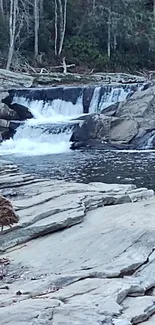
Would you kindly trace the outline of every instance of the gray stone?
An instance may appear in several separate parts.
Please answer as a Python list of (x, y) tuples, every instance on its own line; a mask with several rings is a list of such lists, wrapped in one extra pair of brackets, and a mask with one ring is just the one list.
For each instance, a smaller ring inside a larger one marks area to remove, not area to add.
[[(52, 180), (38, 180), (31, 176), (22, 174), (17, 167), (0, 160), (0, 185), (1, 191), (16, 191), (16, 196), (12, 196), (12, 203), (20, 217), (20, 225), (7, 230), (0, 234), (0, 274), (1, 278), (0, 293), (0, 320), (3, 325), (26, 325), (30, 324), (41, 325), (84, 325), (131, 325), (149, 319), (155, 312), (155, 297), (152, 289), (155, 285), (154, 219), (155, 201), (154, 192), (144, 188), (138, 189), (133, 185), (126, 185), (95, 183), (85, 184)], [(3, 257), (9, 258), (10, 264), (6, 265), (3, 262)], [(134, 203), (130, 200), (138, 201)]]
[(153, 317), (150, 317), (150, 319), (144, 322), (141, 322), (141, 325), (154, 325), (155, 323), (155, 316), (151, 316)]
[(152, 316), (155, 312), (155, 297), (144, 296), (146, 297), (127, 298), (125, 300), (122, 305), (124, 309), (123, 316), (131, 321), (132, 324), (136, 324), (141, 323), (144, 321), (148, 320), (150, 316)]
[(18, 73), (2, 69), (0, 69), (0, 87), (4, 88), (2, 89), (7, 89), (15, 87), (31, 87), (33, 83), (34, 78), (33, 77), (23, 73)]
[(123, 319), (125, 320), (121, 319), (113, 319), (112, 322), (113, 325), (131, 325), (131, 322), (127, 320)]
[(13, 110), (9, 108), (6, 104), (2, 103), (0, 103), (0, 119), (11, 120), (18, 120), (19, 118), (17, 113)]
[(121, 117), (132, 117), (136, 118), (136, 117), (152, 119), (155, 113), (155, 86), (154, 86), (142, 91), (138, 91), (133, 94), (132, 97), (127, 100), (124, 104), (119, 107), (116, 113), (116, 116)]
[(131, 119), (123, 119), (121, 120), (115, 120), (111, 122), (111, 128), (109, 134), (110, 139), (111, 141), (115, 141), (118, 143), (128, 143), (137, 135), (138, 131), (138, 123), (135, 121)]

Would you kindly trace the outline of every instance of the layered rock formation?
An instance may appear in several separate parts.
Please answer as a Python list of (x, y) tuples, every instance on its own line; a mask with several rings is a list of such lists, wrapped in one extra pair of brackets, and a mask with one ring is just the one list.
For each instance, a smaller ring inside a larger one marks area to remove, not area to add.
[(0, 318), (3, 325), (39, 324), (56, 325), (62, 324), (95, 325), (101, 324), (110, 325), (129, 325), (133, 324), (150, 325), (154, 324), (155, 304), (155, 296), (154, 289), (155, 285), (154, 222), (154, 211), (155, 201), (154, 192), (145, 188), (138, 189), (133, 185), (124, 185), (93, 183), (87, 184), (70, 183), (62, 181), (36, 179), (32, 176), (22, 174), (16, 166), (0, 161), (0, 190), (2, 194), (11, 199), (14, 207), (20, 218), (20, 224), (0, 234)]

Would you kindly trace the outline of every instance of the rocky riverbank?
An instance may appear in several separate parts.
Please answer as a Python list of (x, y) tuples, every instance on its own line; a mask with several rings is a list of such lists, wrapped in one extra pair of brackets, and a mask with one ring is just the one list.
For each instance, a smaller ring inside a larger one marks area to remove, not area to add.
[(1, 267), (0, 294), (0, 318), (3, 325), (11, 325), (32, 324), (45, 325), (76, 324), (81, 325), (86, 324), (129, 325), (133, 324), (152, 325), (155, 321), (155, 295), (154, 291), (155, 283), (155, 265), (154, 242), (155, 231), (154, 216), (155, 199), (153, 191), (144, 188), (138, 189), (133, 185), (123, 185), (96, 183), (84, 184), (42, 179), (37, 179), (31, 175), (22, 174), (17, 167), (9, 163), (0, 161), (0, 193), (10, 199), (20, 219), (19, 225), (0, 233)]
[(92, 114), (81, 118), (81, 124), (77, 125), (71, 139), (73, 143), (71, 148), (75, 149), (83, 147), (99, 147), (105, 149), (147, 149), (145, 148), (153, 149), (155, 145), (154, 143), (155, 133), (155, 85), (145, 90), (141, 91), (137, 91), (129, 98), (126, 101), (114, 104), (106, 108), (100, 114)]
[(26, 87), (42, 87), (64, 85), (75, 85), (97, 83), (109, 83), (132, 83), (145, 82), (146, 78), (142, 76), (139, 76), (131, 74), (121, 73), (93, 73), (89, 74), (67, 73), (68, 74), (52, 72), (54, 73), (34, 73), (30, 74), (24, 73), (18, 73), (10, 71), (4, 69), (0, 69), (0, 89), (6, 89)]

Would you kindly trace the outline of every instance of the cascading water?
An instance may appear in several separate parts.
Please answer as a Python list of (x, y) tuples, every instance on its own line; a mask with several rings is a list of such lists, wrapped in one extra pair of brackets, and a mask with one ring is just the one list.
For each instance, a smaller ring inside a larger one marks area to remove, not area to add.
[[(59, 102), (57, 100), (56, 112), (53, 106), (51, 107), (46, 104), (44, 106), (42, 101), (34, 101), (30, 102), (20, 97), (20, 104), (27, 106), (34, 117), (33, 119), (27, 120), (22, 124), (18, 128), (13, 138), (3, 142), (0, 149), (0, 155), (9, 154), (37, 155), (54, 154), (69, 151), (70, 145), (70, 140), (72, 132), (72, 128), (73, 124), (71, 120), (73, 116), (58, 114), (57, 110), (60, 110)], [(70, 107), (65, 109), (68, 115)], [(67, 127), (63, 126), (67, 123)]]
[[(3, 142), (0, 148), (0, 155), (12, 154), (33, 155), (39, 155), (52, 154), (66, 152), (70, 150), (70, 140), (75, 120), (85, 112), (84, 106), (85, 100), (85, 87), (81, 88), (72, 88), (72, 98), (77, 97), (72, 100), (66, 100), (63, 98), (51, 98), (52, 91), (56, 93), (57, 88), (45, 89), (23, 90), (19, 90), (14, 93), (12, 103), (16, 103), (27, 107), (32, 114), (34, 118), (27, 120), (22, 124), (18, 128), (13, 138)], [(141, 87), (137, 84), (134, 89), (130, 86), (126, 87), (121, 86), (115, 87), (109, 86), (105, 86), (94, 87), (92, 96), (89, 100), (87, 114), (98, 112), (100, 112), (112, 104), (118, 102), (123, 101), (133, 92)], [(40, 98), (36, 98), (41, 93), (45, 99)], [(50, 95), (50, 99), (43, 94)], [(64, 94), (66, 89), (69, 91), (69, 88), (64, 88)], [(76, 96), (73, 97), (75, 91)], [(67, 125), (67, 127), (63, 126)]]

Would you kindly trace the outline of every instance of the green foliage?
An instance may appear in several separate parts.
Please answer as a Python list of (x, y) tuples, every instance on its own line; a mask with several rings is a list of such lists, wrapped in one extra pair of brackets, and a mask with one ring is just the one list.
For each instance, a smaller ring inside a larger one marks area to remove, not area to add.
[[(42, 14), (40, 16), (39, 41), (39, 49), (42, 56), (42, 60), (39, 64), (46, 67), (47, 66), (54, 65), (61, 60), (63, 55), (66, 57), (66, 61), (70, 64), (75, 63), (77, 68), (80, 67), (92, 69), (96, 71), (136, 70), (145, 68), (151, 69), (155, 69), (155, 18), (153, 14), (153, 0), (96, 0), (96, 5), (93, 9), (93, 0), (68, 0), (67, 9), (67, 21), (64, 45), (61, 57), (55, 57), (54, 51), (55, 31), (54, 16), (55, 10), (55, 0), (44, 0), (44, 6)], [(15, 45), (15, 51), (25, 58), (27, 62), (33, 65), (34, 61), (34, 29), (33, 6), (30, 6), (25, 21)], [(6, 54), (8, 50), (9, 42), (9, 1), (6, 0), (5, 14), (3, 18), (0, 16), (0, 56), (6, 60)], [(110, 34), (110, 57), (108, 57), (108, 30)], [(0, 65), (4, 64), (3, 59)], [(22, 15), (22, 6), (20, 10)], [(20, 25), (19, 21), (16, 26)]]
[(5, 51), (8, 45), (9, 39), (9, 32), (8, 23), (7, 19), (3, 19), (3, 18), (0, 14), (0, 48), (1, 52)]
[[(70, 58), (70, 61), (78, 65), (87, 65), (88, 67), (95, 68), (97, 64), (103, 67), (104, 67), (104, 63), (105, 59), (103, 55), (100, 52), (100, 50), (97, 43), (93, 42), (93, 41), (86, 38), (86, 37), (75, 36), (68, 39), (65, 44), (65, 55)], [(103, 65), (102, 63), (103, 60)]]

